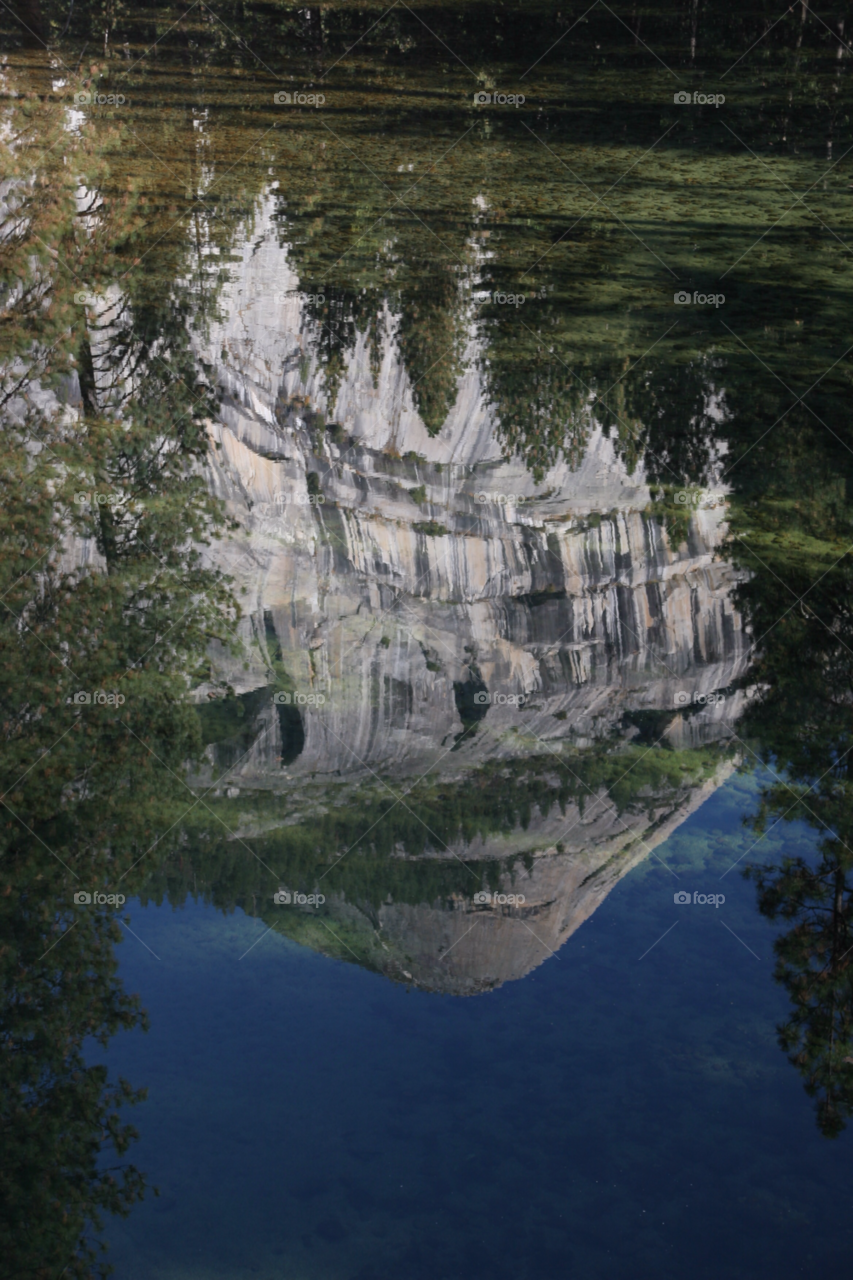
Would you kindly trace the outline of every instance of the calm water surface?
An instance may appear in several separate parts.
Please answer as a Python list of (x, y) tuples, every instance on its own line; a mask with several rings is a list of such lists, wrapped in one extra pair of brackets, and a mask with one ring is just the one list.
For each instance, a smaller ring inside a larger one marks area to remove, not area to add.
[[(785, 1000), (770, 980), (773, 930), (755, 916), (752, 890), (728, 876), (724, 907), (674, 906), (672, 883), (717, 893), (732, 849), (740, 850), (739, 818), (754, 796), (753, 786), (729, 782), (659, 851), (678, 882), (660, 864), (623, 881), (589, 922), (528, 978), (468, 1002), (394, 985), (351, 964), (330, 962), (271, 934), (240, 960), (263, 930), (242, 912), (226, 919), (197, 905), (132, 911), (132, 925), (159, 960), (129, 937), (122, 970), (152, 1013), (152, 1033), (117, 1040), (108, 1058), (116, 1072), (141, 1074), (151, 1087), (138, 1155), (162, 1193), (110, 1234), (119, 1273), (128, 1276), (601, 1276), (843, 1275), (848, 1241), (835, 1225), (850, 1204), (846, 1151), (821, 1139), (797, 1080), (776, 1047), (774, 1025), (785, 1016)], [(795, 828), (781, 848), (810, 848), (810, 833)], [(677, 920), (677, 927), (642, 959), (638, 958)]]

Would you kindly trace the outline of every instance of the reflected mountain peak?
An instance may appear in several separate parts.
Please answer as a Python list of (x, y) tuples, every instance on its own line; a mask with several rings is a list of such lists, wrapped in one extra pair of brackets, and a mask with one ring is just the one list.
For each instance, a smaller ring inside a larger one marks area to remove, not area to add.
[[(442, 901), (426, 902), (389, 900), (372, 906), (334, 891), (327, 896), (325, 914), (334, 924), (335, 931), (297, 929), (297, 936), (327, 954), (351, 963), (354, 959), (396, 981), (406, 981), (426, 990), (461, 996), (479, 994), (523, 977), (558, 951), (625, 875), (650, 854), (721, 784), (735, 766), (722, 761), (706, 780), (685, 794), (683, 789), (644, 797), (645, 811), (616, 813), (606, 792), (556, 812), (534, 813), (526, 829), (449, 846), (432, 857), (464, 859), (469, 869), (475, 866), (482, 889), (449, 893)], [(263, 917), (275, 921), (274, 908)], [(345, 943), (338, 942), (345, 928)]]

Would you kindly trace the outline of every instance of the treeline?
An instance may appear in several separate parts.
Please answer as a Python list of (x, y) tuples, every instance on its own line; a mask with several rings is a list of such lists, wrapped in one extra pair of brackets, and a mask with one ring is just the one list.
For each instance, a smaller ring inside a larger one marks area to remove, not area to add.
[(139, 3), (123, 0), (17, 0), (2, 24), (9, 37), (23, 44), (87, 41), (98, 47), (150, 46), (169, 33), (169, 47), (190, 52), (207, 38), (223, 56), (241, 58), (241, 45), (255, 50), (275, 67), (284, 56), (336, 56), (359, 39), (366, 54), (377, 53), (405, 62), (411, 55), (442, 65), (454, 49), (463, 60), (484, 59), (494, 62), (540, 59), (557, 40), (564, 46), (551, 57), (558, 64), (582, 44), (602, 62), (616, 56), (629, 65), (652, 48), (657, 56), (678, 66), (720, 69), (721, 59), (728, 65), (759, 41), (764, 46), (757, 58), (763, 63), (783, 51), (836, 54), (839, 39), (849, 38), (849, 11), (838, 0), (815, 19), (806, 0), (795, 1), (783, 14), (768, 0), (735, 7), (722, 0), (672, 0), (668, 3), (623, 3), (614, 12), (576, 0), (442, 0), (413, 6), (343, 1), (306, 6), (294, 2), (242, 3), (237, 0), (222, 0), (213, 8)]

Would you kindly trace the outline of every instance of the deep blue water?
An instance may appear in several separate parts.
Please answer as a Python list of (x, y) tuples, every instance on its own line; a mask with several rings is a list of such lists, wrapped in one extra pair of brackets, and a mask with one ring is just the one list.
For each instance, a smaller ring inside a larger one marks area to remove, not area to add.
[[(740, 821), (753, 802), (754, 781), (737, 777), (722, 786), (648, 861), (625, 879), (559, 952), (522, 980), (476, 998), (461, 999), (405, 990), (370, 972), (324, 958), (271, 933), (239, 959), (266, 926), (261, 921), (191, 903), (180, 909), (131, 906), (132, 927), (157, 958), (128, 933), (120, 950), (122, 977), (150, 1011), (151, 1031), (116, 1037), (107, 1054), (110, 1069), (150, 1088), (149, 1099), (131, 1114), (142, 1135), (131, 1156), (162, 1192), (106, 1232), (120, 1280), (203, 1277), (305, 1280), (548, 1280), (559, 1277), (702, 1280), (848, 1276), (852, 1230), (849, 1132), (832, 1143), (819, 1135), (801, 1080), (776, 1044), (775, 1029), (788, 1004), (772, 977), (773, 928), (756, 913), (753, 886), (725, 868), (754, 842)], [(804, 829), (783, 823), (749, 857), (808, 849), (814, 837)], [(726, 894), (721, 907), (674, 904), (678, 889)]]

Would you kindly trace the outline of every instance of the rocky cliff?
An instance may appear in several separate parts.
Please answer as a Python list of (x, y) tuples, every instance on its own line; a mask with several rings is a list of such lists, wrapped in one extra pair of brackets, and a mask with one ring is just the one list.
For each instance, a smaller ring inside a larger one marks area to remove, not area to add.
[(270, 703), (257, 714), (255, 741), (229, 774), (231, 786), (270, 786), (287, 776), (356, 774), (380, 767), (404, 773), (539, 749), (556, 738), (582, 745), (623, 724), (625, 712), (689, 709), (668, 728), (682, 744), (706, 742), (738, 713), (738, 697), (708, 704), (745, 671), (748, 641), (730, 598), (734, 571), (716, 554), (726, 519), (722, 499), (692, 507), (688, 537), (676, 546), (650, 511), (650, 495), (641, 470), (630, 475), (589, 408), (588, 447), (579, 469), (560, 462), (537, 485), (520, 460), (503, 456), (492, 408), (483, 393), (473, 327), (455, 404), (440, 431), (431, 437), (417, 413), (389, 319), (377, 361), (363, 335), (350, 351), (333, 403), (328, 402), (302, 294), (268, 214), (237, 262), (222, 301), (222, 315), (199, 351), (223, 390), (221, 420), (211, 424), (210, 482), (245, 531), (214, 551), (218, 563), (232, 572), (243, 594), (246, 653), (240, 662), (220, 655), (220, 672), (237, 694), (277, 683), (288, 708)]

